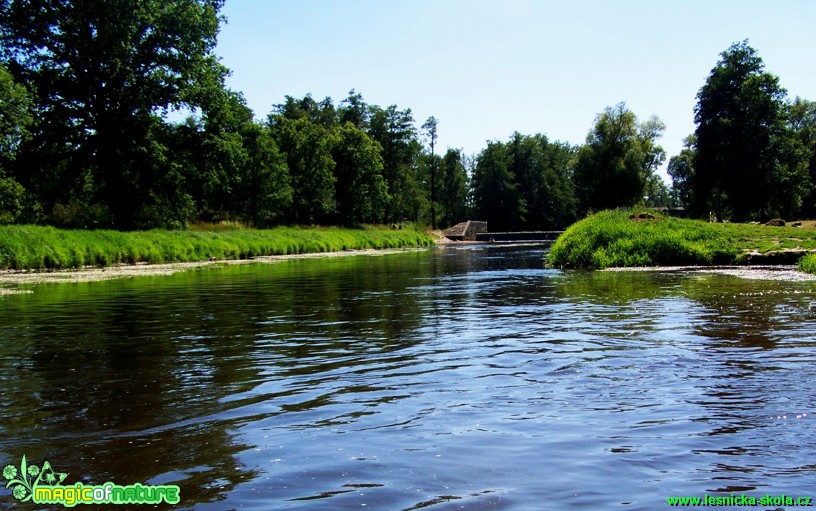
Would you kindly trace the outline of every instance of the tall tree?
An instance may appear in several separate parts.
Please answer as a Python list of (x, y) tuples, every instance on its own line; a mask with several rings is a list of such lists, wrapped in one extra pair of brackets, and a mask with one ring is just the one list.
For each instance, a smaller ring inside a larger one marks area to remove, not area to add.
[(693, 168), (695, 156), (695, 151), (696, 139), (694, 135), (690, 135), (684, 139), (684, 146), (679, 155), (673, 156), (669, 161), (667, 171), (672, 180), (671, 193), (673, 204), (684, 208), (689, 208), (694, 201), (693, 196), (692, 181), (694, 174)]
[(309, 93), (301, 99), (297, 99), (287, 95), (283, 104), (275, 105), (273, 112), (278, 115), (291, 120), (305, 119), (314, 124), (319, 125), (329, 130), (333, 129), (337, 124), (337, 114), (331, 98), (327, 97), (318, 103)]
[(5, 169), (16, 157), (17, 151), (21, 143), (29, 137), (28, 127), (33, 123), (32, 99), (28, 91), (23, 85), (16, 83), (7, 69), (0, 64), (0, 223), (10, 223), (18, 220), (31, 199), (27, 194), (23, 186), (12, 177), (6, 176)]
[(816, 191), (813, 187), (816, 183), (816, 102), (797, 97), (790, 106), (789, 116), (790, 120), (790, 125), (803, 146), (809, 151), (808, 170), (812, 187), (806, 204), (803, 213), (809, 217), (816, 215)]
[(14, 159), (16, 152), (23, 141), (29, 137), (29, 127), (34, 121), (32, 108), (33, 102), (30, 92), (21, 83), (16, 83), (13, 77), (4, 66), (0, 65), (0, 155), (1, 161)]
[(188, 163), (188, 186), (199, 207), (199, 218), (207, 220), (241, 219), (259, 227), (277, 223), (291, 207), (292, 192), (288, 169), (268, 128), (255, 121), (252, 113), (241, 94), (230, 90), (223, 90), (209, 98), (204, 115), (176, 128), (176, 132), (169, 142), (180, 159)]
[(303, 224), (323, 223), (329, 220), (336, 210), (334, 163), (332, 156), (332, 148), (334, 144), (334, 137), (330, 130), (305, 118), (292, 119), (278, 115), (270, 117), (272, 135), (281, 151), (285, 154), (292, 185), (292, 201), (288, 218), (289, 222)]
[(418, 140), (411, 109), (399, 110), (395, 104), (384, 109), (374, 106), (370, 108), (369, 135), (382, 146), (383, 175), (387, 185), (389, 196), (383, 218), (383, 223), (398, 222), (405, 218), (417, 219), (425, 199), (417, 174), (421, 146)]
[(444, 226), (450, 226), (468, 219), (468, 179), (463, 156), (461, 150), (448, 149), (441, 161), (441, 182), (439, 200), (441, 210), (440, 223)]
[(374, 223), (382, 220), (388, 195), (385, 181), (382, 174), (383, 166), (380, 145), (349, 121), (336, 130), (332, 155), (335, 165), (338, 223), (350, 225), (362, 223)]
[(585, 212), (590, 210), (607, 209), (633, 205), (643, 200), (647, 182), (665, 158), (665, 151), (656, 143), (665, 128), (659, 119), (653, 117), (640, 125), (635, 114), (620, 102), (616, 106), (608, 108), (596, 118), (595, 125), (588, 135), (585, 144), (578, 152), (574, 170), (574, 181), (581, 208)]
[(487, 146), (478, 156), (472, 182), (474, 207), (476, 216), (481, 220), (487, 221), (490, 229), (494, 231), (509, 230), (523, 223), (526, 212), (523, 200), (519, 192), (516, 177), (511, 169), (512, 158), (507, 146), (499, 141), (490, 141)]
[(432, 229), (436, 230), (436, 176), (438, 164), (435, 152), (435, 145), (438, 138), (438, 122), (436, 118), (432, 116), (426, 120), (422, 127), (423, 132), (428, 142), (430, 149), (430, 189), (431, 221)]
[(763, 61), (747, 41), (734, 44), (723, 52), (697, 96), (698, 102), (695, 109), (696, 147), (693, 169), (694, 210), (700, 215), (712, 210), (719, 219), (728, 216), (735, 221), (786, 214), (798, 209), (809, 186), (806, 154), (787, 122), (786, 92), (780, 85), (777, 77), (765, 71)]
[(23, 149), (16, 172), (23, 180), (36, 185), (51, 205), (84, 194), (107, 208), (114, 225), (125, 228), (137, 227), (145, 205), (153, 204), (157, 198), (173, 196), (171, 188), (180, 184), (174, 179), (164, 179), (164, 171), (152, 167), (166, 164), (167, 151), (157, 141), (164, 129), (162, 115), (172, 108), (197, 108), (210, 87), (221, 87), (227, 70), (219, 64), (214, 54), (223, 0), (108, 0), (104, 1), (16, 0), (4, 3), (0, 12), (0, 36), (4, 61), (18, 82), (31, 84), (36, 91), (35, 108), (38, 122), (32, 129), (32, 139)]
[(524, 136), (516, 131), (507, 145), (511, 158), (511, 169), (517, 181), (519, 191), (527, 213), (524, 223), (514, 228), (530, 230), (560, 229), (575, 221), (575, 206), (574, 189), (570, 176), (570, 161), (574, 155), (574, 150), (569, 145), (557, 142), (551, 143), (545, 135)]
[(361, 130), (368, 131), (369, 127), (369, 121), (371, 114), (371, 108), (365, 103), (361, 94), (352, 89), (349, 93), (348, 97), (342, 101), (337, 113), (340, 124), (344, 124), (348, 121)]

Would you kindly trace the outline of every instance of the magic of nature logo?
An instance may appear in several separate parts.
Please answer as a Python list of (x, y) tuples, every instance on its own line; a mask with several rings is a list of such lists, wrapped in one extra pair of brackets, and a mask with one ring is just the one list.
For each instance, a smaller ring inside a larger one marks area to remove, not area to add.
[(6, 481), (5, 489), (10, 489), (14, 498), (22, 502), (30, 501), (39, 504), (60, 504), (66, 507), (73, 507), (79, 504), (156, 504), (163, 502), (177, 505), (180, 501), (180, 488), (176, 485), (144, 485), (139, 483), (123, 486), (108, 482), (101, 485), (87, 485), (80, 482), (68, 485), (63, 484), (69, 474), (57, 471), (47, 460), (40, 466), (28, 463), (24, 454), (19, 467), (10, 464), (3, 467), (3, 477)]

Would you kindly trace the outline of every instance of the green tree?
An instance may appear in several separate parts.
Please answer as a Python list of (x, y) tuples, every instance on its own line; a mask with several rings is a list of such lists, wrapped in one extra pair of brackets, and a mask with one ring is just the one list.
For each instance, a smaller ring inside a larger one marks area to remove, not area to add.
[[(227, 70), (217, 62), (214, 52), (223, 0), (109, 0), (103, 1), (19, 0), (4, 2), (0, 11), (0, 35), (3, 57), (17, 82), (31, 84), (35, 93), (36, 126), (32, 127), (32, 139), (21, 148), (17, 176), (24, 174), (24, 169), (37, 169), (25, 177), (51, 205), (73, 199), (94, 201), (106, 208), (114, 225), (124, 228), (138, 227), (146, 209), (152, 205), (165, 210), (164, 200), (185, 200), (185, 193), (176, 194), (172, 188), (181, 185), (173, 168), (156, 167), (170, 164), (173, 158), (159, 142), (166, 128), (162, 117), (170, 108), (197, 108), (210, 86), (221, 87)], [(177, 213), (188, 209), (186, 203), (170, 207)]]
[(438, 120), (431, 115), (422, 126), (422, 130), (428, 142), (430, 150), (429, 169), (430, 167), (430, 193), (431, 223), (432, 229), (436, 230), (436, 189), (437, 187), (436, 178), (438, 163), (438, 159), (435, 153), (435, 145), (438, 138)]
[(469, 184), (464, 159), (461, 150), (453, 149), (448, 149), (441, 161), (441, 178), (439, 198), (439, 203), (441, 211), (440, 218), (440, 224), (444, 226), (450, 226), (468, 219), (468, 194)]
[(27, 193), (24, 187), (12, 177), (6, 176), (5, 168), (15, 160), (18, 148), (23, 141), (29, 138), (29, 126), (33, 123), (32, 100), (28, 90), (20, 84), (16, 83), (11, 75), (4, 66), (0, 65), (0, 223), (11, 223), (20, 219), (26, 209), (31, 209), (37, 206), (35, 202)]
[(241, 180), (233, 197), (235, 209), (256, 226), (263, 227), (279, 223), (292, 203), (293, 193), (285, 157), (280, 153), (268, 128), (254, 121), (243, 124), (241, 131), (241, 135), (246, 157), (241, 173)]
[(697, 96), (698, 102), (695, 109), (696, 141), (692, 183), (694, 211), (700, 216), (712, 210), (720, 220), (728, 215), (734, 222), (790, 214), (801, 207), (802, 200), (810, 185), (807, 170), (807, 155), (788, 123), (785, 90), (780, 86), (778, 78), (764, 70), (764, 63), (755, 50), (745, 41), (733, 45), (723, 52)]
[(203, 116), (178, 127), (169, 143), (175, 143), (174, 150), (180, 160), (187, 160), (188, 187), (192, 192), (199, 208), (199, 218), (215, 221), (238, 218), (259, 226), (267, 226), (278, 222), (291, 207), (292, 193), (286, 161), (280, 153), (267, 127), (256, 122), (242, 95), (232, 90), (217, 90), (208, 98)]
[(291, 180), (292, 192), (292, 201), (287, 220), (292, 223), (307, 224), (326, 222), (334, 213), (336, 208), (334, 162), (332, 158), (332, 148), (334, 144), (334, 137), (330, 130), (305, 118), (292, 119), (279, 115), (270, 117), (271, 133), (278, 146), (285, 156)]
[(662, 178), (656, 174), (652, 174), (647, 180), (644, 192), (645, 194), (643, 204), (648, 207), (668, 207), (672, 205), (672, 200), (671, 191)]
[[(789, 115), (790, 126), (793, 130), (801, 143), (809, 151), (808, 168), (811, 185), (816, 185), (816, 102), (807, 100), (797, 97), (790, 106)], [(816, 190), (811, 188), (807, 202), (805, 205), (803, 213), (812, 218), (816, 213)]]
[(337, 129), (332, 156), (335, 163), (336, 189), (338, 221), (343, 224), (375, 223), (381, 220), (384, 213), (388, 196), (386, 183), (382, 175), (383, 165), (380, 145), (350, 122), (346, 124)]
[(487, 221), (491, 231), (503, 231), (510, 230), (523, 223), (527, 212), (517, 184), (516, 177), (511, 169), (512, 157), (506, 144), (492, 140), (487, 146), (477, 157), (477, 161), (472, 180), (474, 209), (479, 220)]
[(635, 114), (622, 103), (615, 106), (608, 108), (596, 118), (595, 125), (588, 135), (584, 146), (580, 148), (576, 158), (573, 177), (581, 210), (585, 212), (591, 210), (610, 209), (635, 205), (643, 200), (648, 181), (665, 158), (665, 152), (656, 142), (665, 128), (662, 122), (654, 116), (640, 125)]
[(684, 146), (680, 153), (669, 160), (667, 171), (672, 180), (672, 184), (670, 192), (673, 205), (685, 208), (689, 208), (694, 201), (693, 196), (692, 181), (694, 174), (693, 167), (696, 154), (695, 146), (697, 141), (693, 133), (684, 139)]
[(369, 122), (371, 114), (371, 107), (365, 103), (361, 94), (352, 89), (349, 93), (348, 97), (342, 101), (340, 106), (337, 112), (339, 123), (342, 124), (349, 122), (361, 130), (368, 131), (370, 126)]
[(426, 195), (422, 189), (418, 175), (421, 145), (417, 139), (417, 134), (411, 109), (399, 110), (394, 104), (385, 109), (376, 106), (370, 107), (369, 135), (382, 146), (383, 174), (388, 189), (389, 197), (383, 218), (383, 223), (398, 222), (404, 219), (416, 220), (427, 201)]
[(534, 230), (561, 229), (574, 222), (576, 217), (574, 188), (570, 176), (570, 162), (574, 155), (574, 150), (567, 144), (550, 142), (546, 136), (539, 134), (532, 136), (526, 136), (516, 132), (507, 145), (511, 156), (511, 169), (516, 179), (518, 188), (527, 213), (524, 223), (513, 228), (517, 229)]
[(318, 102), (314, 100), (310, 93), (299, 100), (287, 95), (283, 104), (275, 105), (273, 110), (275, 114), (291, 120), (305, 119), (328, 130), (334, 129), (338, 125), (337, 113), (330, 97), (326, 97), (322, 101)]
[(0, 159), (5, 160), (13, 160), (21, 143), (30, 136), (29, 129), (34, 120), (33, 115), (33, 101), (31, 95), (25, 86), (15, 82), (12, 76), (4, 66), (0, 65)]

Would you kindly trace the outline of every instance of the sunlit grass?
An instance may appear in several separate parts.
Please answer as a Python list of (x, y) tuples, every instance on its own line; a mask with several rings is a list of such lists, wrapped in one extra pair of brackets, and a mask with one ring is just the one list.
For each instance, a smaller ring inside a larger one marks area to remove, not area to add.
[(549, 264), (557, 267), (596, 268), (663, 265), (710, 265), (739, 264), (745, 262), (748, 250), (763, 253), (784, 249), (816, 249), (816, 229), (785, 227), (774, 227), (746, 224), (714, 224), (702, 221), (675, 218), (654, 213), (654, 219), (630, 219), (631, 211), (603, 211), (578, 222), (566, 230), (552, 246), (549, 256)]
[(396, 248), (427, 246), (432, 244), (431, 238), (419, 231), (407, 229), (395, 230), (371, 227), (359, 229), (327, 228), (280, 228), (265, 230), (199, 230), (177, 231), (158, 230), (126, 232), (103, 230), (65, 230), (44, 226), (25, 226), (13, 225), (0, 227), (0, 268), (13, 269), (48, 269), (79, 268), (85, 266), (106, 266), (119, 264), (185, 262), (215, 259), (235, 259), (262, 256), (350, 250)]
[(800, 258), (798, 262), (798, 269), (807, 273), (816, 274), (816, 254), (807, 254)]

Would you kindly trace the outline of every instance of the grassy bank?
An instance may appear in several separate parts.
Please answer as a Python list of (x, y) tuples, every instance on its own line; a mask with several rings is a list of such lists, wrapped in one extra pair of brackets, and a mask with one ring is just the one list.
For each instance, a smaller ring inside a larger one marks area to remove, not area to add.
[[(630, 218), (633, 212), (615, 211), (602, 211), (573, 225), (565, 231), (553, 245), (549, 255), (549, 263), (554, 267), (596, 268), (665, 265), (717, 265), (744, 264), (757, 254), (777, 253), (787, 250), (816, 250), (816, 229), (739, 224), (713, 224), (701, 221), (675, 218), (653, 213), (654, 218)], [(816, 259), (806, 255), (811, 262), (816, 271)]]
[(279, 228), (267, 230), (239, 230), (215, 232), (158, 230), (127, 232), (104, 230), (87, 231), (81, 230), (64, 230), (51, 227), (14, 225), (0, 227), (0, 268), (20, 270), (27, 269), (60, 269), (121, 264), (205, 261), (211, 259), (236, 259), (262, 256), (352, 250), (415, 247), (432, 245), (429, 235), (412, 230), (319, 228)]

